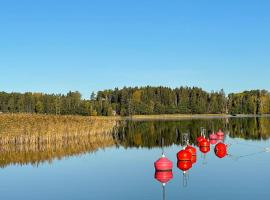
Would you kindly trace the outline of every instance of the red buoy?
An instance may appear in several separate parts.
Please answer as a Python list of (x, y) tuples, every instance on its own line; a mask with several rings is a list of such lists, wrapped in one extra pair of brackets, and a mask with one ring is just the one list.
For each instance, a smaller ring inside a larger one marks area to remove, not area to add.
[(191, 160), (192, 164), (196, 163), (196, 148), (189, 145), (184, 149), (188, 151), (192, 154)]
[(199, 147), (210, 147), (210, 145), (209, 141), (205, 139), (206, 140), (204, 140), (199, 143)]
[(167, 183), (173, 178), (173, 174), (172, 171), (156, 171), (155, 174), (155, 179), (162, 183), (162, 184), (166, 184)]
[(177, 153), (177, 157), (178, 161), (191, 161), (192, 155), (189, 151), (185, 150), (181, 150)]
[(156, 170), (159, 171), (165, 171), (172, 170), (173, 166), (173, 163), (163, 155), (163, 156), (154, 163), (155, 167)]
[(199, 143), (200, 151), (203, 153), (208, 153), (210, 150), (210, 144), (208, 140), (204, 140)]
[(200, 136), (196, 139), (198, 146), (200, 143), (201, 142), (206, 139), (202, 136)]
[(209, 135), (210, 143), (211, 144), (213, 145), (217, 143), (218, 137), (215, 133), (213, 133)]
[(200, 150), (201, 152), (206, 154), (207, 153), (210, 151), (210, 147), (200, 147)]
[(197, 159), (197, 156), (192, 156), (191, 160), (192, 164), (196, 163)]
[(218, 140), (216, 139), (210, 139), (210, 144), (215, 145), (216, 144)]
[(177, 167), (181, 170), (185, 172), (192, 168), (192, 162), (190, 161), (178, 161), (177, 163)]
[(191, 156), (196, 156), (196, 148), (192, 146), (189, 145), (184, 149), (188, 151), (193, 155)]
[(212, 140), (217, 140), (217, 137), (219, 137), (215, 134), (213, 133), (209, 135), (209, 139)]
[(224, 136), (224, 134), (220, 128), (219, 131), (215, 134), (218, 136)]
[(217, 136), (217, 139), (223, 141), (224, 140), (224, 136), (220, 135), (221, 136)]
[(215, 155), (220, 158), (222, 158), (226, 156), (227, 154), (227, 145), (226, 145), (223, 143), (219, 143), (215, 146), (215, 150), (213, 151), (215, 151)]

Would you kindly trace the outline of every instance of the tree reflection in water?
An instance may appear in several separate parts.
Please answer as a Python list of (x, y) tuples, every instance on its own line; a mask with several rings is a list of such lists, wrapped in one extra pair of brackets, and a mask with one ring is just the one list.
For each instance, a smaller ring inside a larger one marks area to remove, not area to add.
[[(208, 136), (214, 130), (216, 131), (220, 128), (225, 131), (226, 135), (225, 137), (240, 138), (252, 140), (267, 140), (270, 136), (270, 118), (220, 118), (218, 119), (198, 119), (175, 121), (123, 121), (119, 123), (111, 123), (104, 133), (104, 126), (98, 126), (103, 128), (93, 134), (88, 129), (86, 124), (83, 125), (83, 130), (74, 129), (74, 125), (69, 131), (68, 137), (61, 135), (65, 132), (65, 126), (50, 129), (50, 134), (46, 135), (46, 141), (40, 139), (39, 130), (48, 129), (48, 125), (44, 122), (27, 124), (23, 121), (15, 124), (9, 123), (9, 127), (0, 126), (0, 136), (1, 141), (0, 150), (1, 154), (0, 161), (0, 166), (5, 167), (12, 164), (17, 164), (21, 165), (28, 164), (32, 164), (37, 166), (41, 163), (46, 161), (50, 162), (54, 159), (59, 159), (63, 157), (81, 154), (89, 152), (94, 152), (101, 148), (117, 146), (121, 146), (125, 148), (136, 147), (151, 148), (161, 146), (161, 138), (163, 137), (165, 142), (164, 146), (178, 145), (181, 144), (181, 133), (190, 132), (190, 143), (195, 144), (196, 139), (200, 134), (200, 128), (205, 126)], [(23, 129), (27, 129), (27, 133), (30, 142), (25, 143), (15, 142), (5, 142), (11, 139), (6, 137), (15, 137), (12, 131), (18, 131), (18, 126)], [(7, 136), (2, 132), (8, 130), (9, 134)], [(72, 134), (72, 131), (76, 131), (76, 135)], [(86, 131), (92, 134), (85, 134)], [(61, 134), (56, 133), (61, 130)], [(58, 137), (52, 137), (56, 135)]]
[(121, 146), (128, 147), (144, 147), (149, 148), (161, 146), (160, 142), (160, 138), (163, 137), (165, 141), (165, 146), (175, 145), (173, 144), (180, 145), (181, 143), (181, 133), (190, 132), (190, 144), (196, 144), (196, 139), (200, 134), (201, 127), (205, 127), (207, 131), (207, 135), (211, 134), (215, 130), (221, 129), (225, 131), (226, 137), (228, 136), (234, 138), (241, 138), (251, 140), (265, 140), (269, 139), (270, 135), (270, 118), (223, 118), (221, 119), (199, 119), (176, 121), (146, 121), (142, 122), (134, 121), (129, 121), (124, 125), (120, 126), (118, 132), (114, 134), (114, 138), (117, 144)]

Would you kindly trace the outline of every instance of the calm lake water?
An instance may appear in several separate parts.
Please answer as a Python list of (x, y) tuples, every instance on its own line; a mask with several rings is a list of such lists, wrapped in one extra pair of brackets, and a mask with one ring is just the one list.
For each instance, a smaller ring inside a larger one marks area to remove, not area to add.
[[(165, 195), (167, 200), (180, 199), (227, 199), (270, 199), (270, 154), (264, 149), (270, 146), (270, 118), (231, 118), (229, 119), (206, 119), (174, 121), (152, 121), (124, 122), (111, 134), (112, 143), (99, 145), (103, 147), (89, 151), (81, 150), (77, 155), (71, 154), (70, 149), (58, 156), (50, 157), (54, 152), (47, 153), (44, 159), (44, 152), (28, 157), (29, 152), (25, 153), (20, 151), (20, 158), (16, 157), (17, 153), (14, 149), (1, 154), (0, 191), (1, 199), (10, 200), (16, 199), (35, 200), (40, 199), (77, 200), (108, 200), (142, 200), (163, 199), (162, 185), (154, 177), (154, 163), (161, 155), (161, 138), (164, 137), (166, 157), (174, 162), (173, 177), (165, 187)], [(181, 148), (181, 133), (190, 132), (190, 142), (194, 143), (196, 137), (200, 135), (200, 127), (205, 127), (208, 133), (221, 128), (226, 133), (225, 143), (230, 145), (228, 151), (229, 155), (222, 159), (215, 156), (212, 144), (210, 152), (204, 155), (197, 149), (197, 161), (189, 171), (186, 184), (182, 184), (184, 180), (183, 172), (177, 168), (176, 154)], [(19, 161), (15, 159), (23, 159)]]

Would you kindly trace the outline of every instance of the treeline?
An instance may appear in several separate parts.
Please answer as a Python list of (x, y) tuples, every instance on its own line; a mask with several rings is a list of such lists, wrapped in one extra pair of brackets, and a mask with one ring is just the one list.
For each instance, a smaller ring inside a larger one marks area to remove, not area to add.
[(240, 114), (269, 114), (270, 112), (270, 95), (268, 91), (264, 90), (254, 90), (250, 91), (246, 91), (242, 93), (233, 94), (233, 93), (228, 95), (228, 105), (230, 113), (235, 114), (239, 113)]
[(103, 116), (120, 115), (125, 116), (137, 114), (218, 114), (222, 113), (239, 114), (263, 114), (270, 113), (270, 93), (264, 90), (260, 90), (246, 91), (242, 93), (230, 94), (226, 98), (224, 91), (214, 92), (210, 93), (196, 87), (182, 87), (173, 89), (166, 87), (135, 87), (125, 87), (121, 89), (108, 90), (100, 91), (96, 94), (92, 93), (89, 99), (82, 99), (80, 92), (69, 92), (65, 95), (61, 94), (25, 93), (12, 93), (0, 92), (0, 112), (21, 113), (33, 113), (65, 115), (80, 115)]

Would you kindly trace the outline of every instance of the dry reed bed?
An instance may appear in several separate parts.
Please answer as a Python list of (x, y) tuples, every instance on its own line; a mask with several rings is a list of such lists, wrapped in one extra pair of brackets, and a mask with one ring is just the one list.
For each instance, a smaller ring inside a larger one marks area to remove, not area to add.
[(44, 115), (15, 114), (11, 115), (0, 115), (0, 144), (49, 144), (60, 141), (65, 141), (68, 139), (77, 138), (81, 136), (90, 136), (99, 135), (103, 134), (110, 133), (117, 124), (117, 120), (113, 118), (85, 117), (77, 116), (62, 116)]
[(56, 158), (61, 158), (64, 156), (69, 156), (83, 153), (96, 151), (98, 149), (108, 147), (114, 145), (112, 133), (119, 123), (115, 118), (107, 118), (91, 117), (69, 116), (32, 115), (24, 114), (17, 114), (15, 115), (0, 115), (0, 166), (4, 167), (10, 164), (38, 164), (45, 161), (50, 161)]

